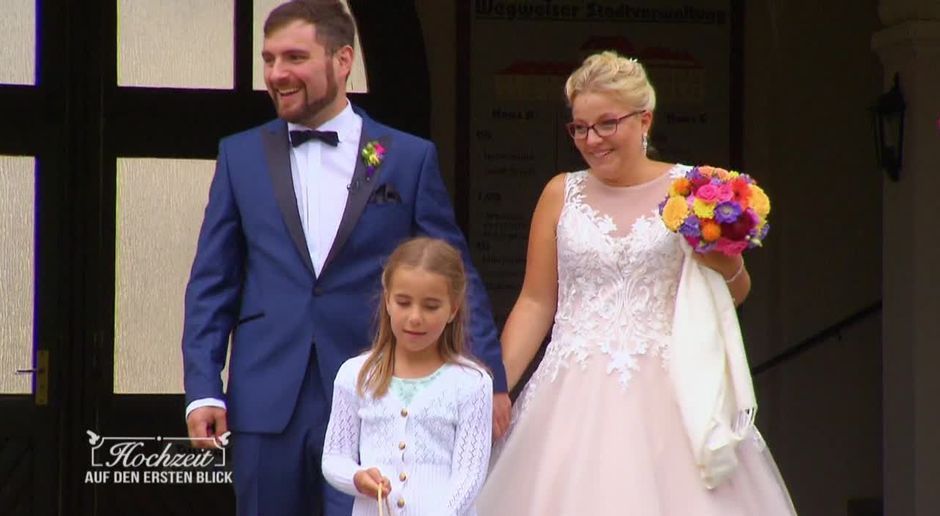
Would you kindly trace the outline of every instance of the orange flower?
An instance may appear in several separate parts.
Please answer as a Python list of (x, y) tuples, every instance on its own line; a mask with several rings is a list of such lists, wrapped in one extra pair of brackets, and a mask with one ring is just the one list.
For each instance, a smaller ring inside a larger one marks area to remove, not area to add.
[(684, 178), (679, 178), (674, 181), (671, 186), (671, 194), (675, 194), (683, 196), (688, 196), (691, 192), (691, 183), (688, 179)]
[(708, 178), (712, 178), (716, 176), (719, 169), (715, 167), (709, 166), (699, 166), (698, 169), (703, 176)]
[(701, 231), (703, 240), (707, 242), (712, 242), (718, 240), (721, 235), (721, 229), (720, 224), (712, 220), (703, 220), (701, 223)]

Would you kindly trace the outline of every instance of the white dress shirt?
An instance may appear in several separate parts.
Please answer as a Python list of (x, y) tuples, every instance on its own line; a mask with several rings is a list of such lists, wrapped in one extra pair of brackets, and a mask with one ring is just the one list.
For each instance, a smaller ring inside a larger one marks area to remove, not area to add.
[[(315, 129), (323, 131), (337, 131), (339, 144), (335, 147), (318, 140), (312, 139), (296, 147), (290, 146), (291, 175), (299, 214), (309, 254), (316, 274), (320, 274), (331, 248), (344, 212), (350, 183), (355, 170), (362, 127), (362, 119), (347, 101), (346, 108), (336, 116)], [(195, 409), (205, 406), (226, 408), (225, 401), (215, 398), (203, 398), (192, 401), (187, 407), (186, 417)], [(288, 131), (310, 129), (298, 124), (288, 123)]]
[[(340, 143), (335, 147), (318, 140), (312, 140), (291, 149), (291, 171), (299, 214), (308, 249), (316, 274), (320, 274), (336, 235), (346, 205), (348, 189), (355, 169), (363, 120), (352, 109), (348, 102), (346, 108), (338, 115), (315, 129), (323, 131), (337, 131)], [(288, 130), (303, 130), (309, 128), (289, 122)]]

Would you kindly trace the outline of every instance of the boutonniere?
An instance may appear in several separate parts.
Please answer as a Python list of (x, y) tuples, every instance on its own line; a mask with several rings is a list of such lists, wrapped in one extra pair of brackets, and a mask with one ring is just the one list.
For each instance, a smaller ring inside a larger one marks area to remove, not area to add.
[(366, 181), (371, 180), (376, 171), (383, 161), (386, 149), (378, 140), (371, 140), (363, 148), (361, 152), (361, 156), (366, 168)]

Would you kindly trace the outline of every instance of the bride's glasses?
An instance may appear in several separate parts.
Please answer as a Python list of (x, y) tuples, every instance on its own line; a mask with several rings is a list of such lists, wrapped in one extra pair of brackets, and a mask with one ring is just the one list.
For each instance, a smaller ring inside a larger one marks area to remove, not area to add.
[(645, 112), (645, 110), (638, 110), (622, 116), (618, 118), (614, 118), (601, 120), (592, 125), (588, 125), (577, 122), (571, 122), (566, 124), (566, 128), (570, 136), (575, 139), (586, 139), (589, 131), (593, 129), (595, 133), (598, 137), (604, 137), (612, 135), (616, 132), (620, 122), (628, 118)]

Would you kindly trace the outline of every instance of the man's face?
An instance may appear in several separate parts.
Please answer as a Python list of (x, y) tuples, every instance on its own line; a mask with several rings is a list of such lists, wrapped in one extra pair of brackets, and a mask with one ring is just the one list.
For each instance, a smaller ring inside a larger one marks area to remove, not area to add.
[(316, 127), (337, 114), (345, 107), (345, 85), (342, 96), (336, 78), (339, 74), (345, 80), (351, 65), (352, 48), (344, 47), (330, 55), (324, 46), (317, 41), (315, 25), (298, 20), (271, 33), (263, 42), (264, 80), (279, 117), (290, 122)]

